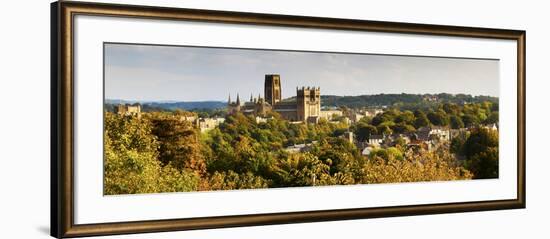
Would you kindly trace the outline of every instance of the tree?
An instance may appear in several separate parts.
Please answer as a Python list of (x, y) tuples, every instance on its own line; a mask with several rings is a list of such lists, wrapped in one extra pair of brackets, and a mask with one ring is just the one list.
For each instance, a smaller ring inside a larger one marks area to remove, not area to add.
[(377, 127), (377, 132), (380, 134), (388, 135), (392, 134), (393, 131), (391, 130), (390, 126), (383, 124), (382, 124)]
[(415, 116), (413, 112), (409, 111), (404, 111), (395, 118), (394, 122), (400, 124), (398, 123), (409, 124), (413, 124), (415, 119)]
[(199, 139), (199, 132), (189, 122), (181, 120), (176, 117), (169, 115), (171, 116), (160, 116), (152, 120), (153, 128), (153, 133), (157, 138), (159, 142), (159, 160), (165, 165), (169, 164), (179, 170), (188, 169), (203, 175), (206, 171), (206, 163), (201, 152), (201, 145)]
[(105, 154), (104, 177), (104, 193), (107, 195), (144, 193), (152, 193), (158, 191), (159, 174), (161, 167), (155, 156), (156, 152), (153, 151), (149, 152), (140, 151), (134, 148), (126, 148), (125, 145), (115, 145), (106, 133), (104, 146)]
[(461, 118), (455, 115), (451, 115), (450, 118), (450, 125), (452, 129), (459, 129), (464, 128), (465, 125), (464, 124)]
[(318, 159), (315, 155), (309, 153), (299, 154), (292, 154), (285, 158), (279, 160), (275, 166), (274, 164), (274, 170), (276, 174), (274, 181), (276, 187), (301, 186), (326, 185), (332, 185), (329, 171), (331, 166), (329, 166)]
[(374, 150), (370, 155), (369, 154), (370, 158), (374, 158), (378, 157), (388, 161), (391, 160), (403, 160), (403, 152), (401, 152), (398, 148), (394, 147), (390, 147), (386, 149), (381, 148)]
[(229, 171), (219, 172), (215, 172), (210, 178), (209, 182), (210, 190), (225, 190), (244, 189), (267, 188), (269, 182), (261, 177), (257, 176), (250, 172), (244, 173), (239, 174), (230, 170)]
[(464, 114), (461, 118), (463, 122), (466, 127), (474, 127), (478, 125), (479, 125), (480, 121), (479, 120), (475, 115), (466, 113), (468, 114)]
[[(371, 149), (368, 156), (360, 155), (363, 149), (341, 137), (344, 132), (354, 131), (358, 141), (365, 141), (375, 134), (409, 133), (417, 131), (415, 127), (435, 125), (450, 126), (456, 130), (466, 126), (498, 122), (498, 104), (482, 102), (493, 98), (474, 97), (469, 95), (454, 96), (446, 94), (438, 94), (438, 102), (418, 102), (419, 96), (412, 97), (410, 102), (402, 102), (395, 104), (373, 118), (365, 118), (351, 125), (344, 121), (338, 122), (321, 119), (317, 124), (293, 123), (283, 119), (277, 112), (267, 113), (268, 121), (258, 123), (254, 116), (238, 113), (227, 115), (224, 122), (214, 129), (201, 133), (193, 122), (186, 121), (183, 116), (210, 116), (223, 110), (198, 110), (191, 112), (181, 110), (160, 112), (153, 109), (149, 112), (142, 112), (141, 117), (123, 116), (105, 112), (105, 169), (104, 186), (105, 194), (114, 194), (246, 189), (258, 188), (346, 184), (405, 182), (498, 177), (498, 132), (485, 129), (460, 130), (458, 136), (454, 133), (451, 143), (441, 141), (428, 151), (426, 147), (408, 147), (406, 137), (387, 137), (382, 148)], [(412, 96), (397, 95), (392, 97), (407, 99)], [(455, 98), (461, 100), (446, 102)]]
[(360, 182), (366, 184), (375, 183), (387, 183), (408, 182), (431, 181), (441, 181), (452, 180), (471, 179), (472, 175), (469, 171), (459, 166), (453, 165), (453, 159), (452, 155), (441, 152), (435, 152), (419, 151), (415, 153), (407, 152), (401, 160), (391, 160), (392, 157), (395, 159), (396, 157), (392, 155), (396, 152), (385, 152), (382, 154), (375, 153), (363, 166), (364, 174)]
[(406, 140), (402, 137), (397, 137), (399, 138), (395, 139), (394, 144), (397, 148), (401, 150), (405, 149), (405, 148), (407, 144)]
[(481, 128), (476, 128), (471, 133), (464, 145), (464, 154), (467, 158), (467, 166), (469, 170), (473, 172), (476, 178), (498, 178), (498, 167), (499, 163), (498, 150), (498, 146), (499, 140), (497, 131)]
[(330, 166), (330, 171), (331, 175), (332, 175), (338, 172), (344, 172), (353, 171), (361, 161), (360, 162), (361, 157), (357, 148), (352, 144), (346, 140), (341, 138), (328, 138), (321, 141), (311, 152), (314, 155), (318, 157), (320, 161)]
[(149, 121), (135, 117), (120, 116), (107, 112), (105, 116), (104, 149), (105, 154), (104, 177), (104, 193), (108, 195), (119, 194), (151, 193), (158, 191), (158, 184), (160, 176), (160, 165), (156, 158), (158, 154), (156, 150), (157, 142), (151, 133), (151, 126)]
[(441, 110), (436, 111), (438, 112), (429, 112), (427, 115), (427, 117), (432, 124), (440, 126), (445, 126), (449, 124), (449, 120), (445, 112)]
[(361, 122), (360, 122), (356, 125), (354, 134), (355, 133), (357, 137), (357, 141), (358, 140), (361, 142), (365, 141), (369, 139), (371, 135), (377, 134), (377, 128), (374, 126)]
[(397, 124), (392, 127), (391, 128), (394, 133), (411, 133), (416, 131), (416, 129), (411, 125), (409, 125), (404, 123), (400, 123), (398, 124)]
[(499, 115), (498, 111), (496, 112), (492, 112), (487, 118), (484, 123), (487, 124), (497, 124), (499, 121)]
[(430, 122), (425, 113), (421, 111), (417, 110), (416, 112), (415, 110), (415, 115), (416, 119), (415, 120), (414, 125), (416, 129), (423, 127), (426, 127), (430, 125)]
[(386, 122), (394, 122), (394, 120), (399, 111), (395, 110), (388, 110), (384, 112), (384, 113), (376, 115), (371, 121), (372, 125), (378, 126)]
[(202, 178), (196, 173), (192, 171), (188, 170), (179, 171), (170, 165), (161, 168), (158, 186), (159, 189), (155, 192), (186, 192), (193, 191), (204, 190), (208, 189), (207, 182), (204, 182)]
[(469, 136), (469, 133), (465, 132), (466, 133), (461, 133), (459, 134), (451, 140), (450, 150), (452, 154), (453, 153), (459, 155), (464, 155), (464, 145)]
[(459, 113), (460, 111), (460, 107), (458, 105), (451, 103), (445, 103), (442, 105), (442, 109), (446, 112), (444, 113), (455, 115)]

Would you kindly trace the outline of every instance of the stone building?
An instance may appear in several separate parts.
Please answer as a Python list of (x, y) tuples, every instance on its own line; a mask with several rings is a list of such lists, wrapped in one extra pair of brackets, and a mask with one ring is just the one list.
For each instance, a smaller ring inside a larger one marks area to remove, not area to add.
[(228, 99), (228, 103), (227, 110), (229, 114), (233, 114), (241, 111), (241, 104), (239, 96), (239, 94), (237, 94), (237, 100), (234, 102), (231, 101), (231, 95), (229, 95)]
[(198, 127), (202, 133), (211, 130), (215, 128), (225, 121), (225, 118), (199, 118), (201, 119), (196, 119), (196, 122)]
[(302, 87), (301, 89), (297, 89), (297, 117), (298, 121), (311, 122), (317, 122), (321, 115), (321, 106), (320, 89), (319, 87), (313, 88), (308, 87), (306, 88)]
[(115, 108), (115, 113), (120, 114), (118, 115), (133, 116), (141, 116), (141, 105), (136, 103), (136, 104), (131, 105), (129, 104), (118, 104)]
[(273, 106), (281, 102), (282, 94), (281, 83), (280, 76), (278, 75), (265, 75), (264, 88), (264, 93), (265, 101), (271, 105)]
[(343, 112), (341, 110), (331, 109), (326, 110), (325, 108), (325, 110), (321, 110), (321, 114), (320, 117), (323, 118), (327, 119), (329, 121), (333, 120), (336, 118), (341, 117), (343, 116)]
[(280, 75), (270, 74), (265, 76), (264, 85), (264, 99), (259, 95), (256, 99), (251, 96), (250, 101), (242, 103), (238, 94), (235, 102), (232, 102), (230, 95), (228, 101), (228, 113), (232, 114), (237, 112), (241, 112), (245, 114), (253, 114), (257, 116), (265, 116), (269, 111), (274, 111), (280, 114), (282, 118), (291, 121), (298, 121), (316, 123), (322, 115), (321, 110), (321, 102), (320, 87), (306, 87), (296, 88), (296, 95), (295, 99), (285, 100), (282, 99), (282, 85)]

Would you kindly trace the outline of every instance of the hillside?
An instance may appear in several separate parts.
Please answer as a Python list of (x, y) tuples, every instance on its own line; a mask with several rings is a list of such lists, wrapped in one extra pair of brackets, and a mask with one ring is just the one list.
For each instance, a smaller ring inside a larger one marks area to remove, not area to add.
[[(374, 107), (396, 107), (404, 109), (421, 108), (425, 108), (440, 103), (453, 103), (457, 104), (472, 103), (480, 103), (486, 101), (498, 103), (498, 97), (484, 96), (475, 96), (463, 94), (454, 95), (445, 93), (437, 94), (401, 94), (380, 94), (372, 95), (350, 96), (321, 95), (322, 107), (341, 107), (343, 106), (351, 108)], [(209, 110), (222, 109), (226, 107), (227, 102), (219, 101), (184, 101), (180, 102), (170, 101), (139, 101), (117, 100), (107, 99), (105, 102), (108, 108), (120, 103), (127, 104), (141, 103), (144, 111), (154, 111), (163, 110), (172, 111), (177, 109), (190, 110)], [(295, 101), (295, 96), (284, 100), (285, 101)]]

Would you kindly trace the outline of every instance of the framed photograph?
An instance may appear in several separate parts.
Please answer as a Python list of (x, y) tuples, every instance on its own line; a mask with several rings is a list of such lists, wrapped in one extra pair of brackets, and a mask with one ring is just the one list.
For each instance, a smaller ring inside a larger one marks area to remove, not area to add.
[(525, 208), (525, 31), (296, 16), (76, 2), (57, 2), (51, 4), (51, 82), (52, 86), (51, 165), (51, 236), (71, 237), (337, 220)]

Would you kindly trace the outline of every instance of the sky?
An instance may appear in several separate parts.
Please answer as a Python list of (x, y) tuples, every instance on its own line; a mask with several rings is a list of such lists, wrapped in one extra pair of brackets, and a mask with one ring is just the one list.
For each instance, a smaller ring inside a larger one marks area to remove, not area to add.
[(280, 74), (283, 98), (295, 96), (297, 87), (308, 86), (320, 87), (322, 95), (350, 96), (372, 94), (409, 93), (413, 94), (436, 93), (443, 93), (499, 96), (499, 60), (382, 55), (264, 50), (171, 46), (139, 45), (106, 43), (105, 48), (105, 99), (114, 99), (148, 101), (203, 101), (207, 100), (226, 101), (230, 93), (234, 101), (238, 92), (242, 99), (249, 99), (251, 94), (257, 97), (259, 93), (263, 96), (263, 85), (266, 74)]

